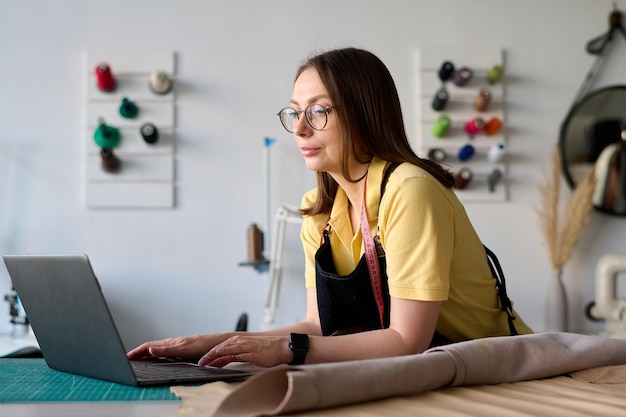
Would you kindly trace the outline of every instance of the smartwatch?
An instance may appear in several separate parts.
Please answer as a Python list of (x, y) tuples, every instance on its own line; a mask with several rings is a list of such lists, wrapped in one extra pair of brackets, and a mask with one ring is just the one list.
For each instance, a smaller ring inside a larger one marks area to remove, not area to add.
[(300, 365), (304, 363), (307, 354), (309, 350), (309, 339), (307, 334), (291, 333), (289, 337), (289, 347), (293, 353), (293, 360), (288, 364), (293, 365)]

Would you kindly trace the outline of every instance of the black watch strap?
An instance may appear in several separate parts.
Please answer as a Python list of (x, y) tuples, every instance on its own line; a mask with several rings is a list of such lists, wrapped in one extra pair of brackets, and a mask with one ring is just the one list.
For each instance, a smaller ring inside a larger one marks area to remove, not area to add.
[(300, 365), (305, 362), (306, 356), (309, 350), (309, 339), (307, 334), (291, 333), (289, 337), (289, 347), (293, 353), (293, 359), (290, 363), (290, 365)]

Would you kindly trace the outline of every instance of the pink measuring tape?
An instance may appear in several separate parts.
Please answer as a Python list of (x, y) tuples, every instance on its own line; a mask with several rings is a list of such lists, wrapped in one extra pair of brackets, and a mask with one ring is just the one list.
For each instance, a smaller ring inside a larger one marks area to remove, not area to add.
[[(381, 328), (384, 328), (384, 304), (381, 281), (380, 269), (377, 257), (377, 253), (367, 217), (366, 206), (366, 201), (365, 190), (364, 192), (360, 219), (362, 236), (368, 268), (372, 286), (373, 293), (377, 304), (380, 320)], [(364, 187), (366, 188), (366, 184), (365, 182)]]

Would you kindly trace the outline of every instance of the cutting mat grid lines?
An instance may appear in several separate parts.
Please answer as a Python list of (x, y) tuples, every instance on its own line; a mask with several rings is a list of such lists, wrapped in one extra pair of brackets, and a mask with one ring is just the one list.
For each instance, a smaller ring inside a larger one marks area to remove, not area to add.
[(13, 358), (9, 359), (0, 359), (0, 403), (32, 402), (95, 401), (180, 401), (177, 397), (169, 391), (169, 387), (133, 387), (55, 371), (49, 368), (43, 359), (26, 359)]

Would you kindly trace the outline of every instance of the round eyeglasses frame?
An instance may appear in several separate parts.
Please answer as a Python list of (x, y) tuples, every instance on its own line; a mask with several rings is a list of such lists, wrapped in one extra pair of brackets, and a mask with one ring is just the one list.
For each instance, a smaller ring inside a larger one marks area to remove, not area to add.
[[(284, 128), (290, 133), (294, 133), (293, 125), (295, 120), (300, 120), (300, 114), (304, 113), (306, 121), (311, 128), (315, 130), (320, 131), (326, 127), (328, 120), (328, 112), (335, 107), (333, 106), (326, 106), (315, 103), (309, 105), (303, 110), (297, 110), (291, 107), (286, 107), (280, 110), (277, 114)], [(323, 114), (323, 123), (321, 123), (322, 112)]]

